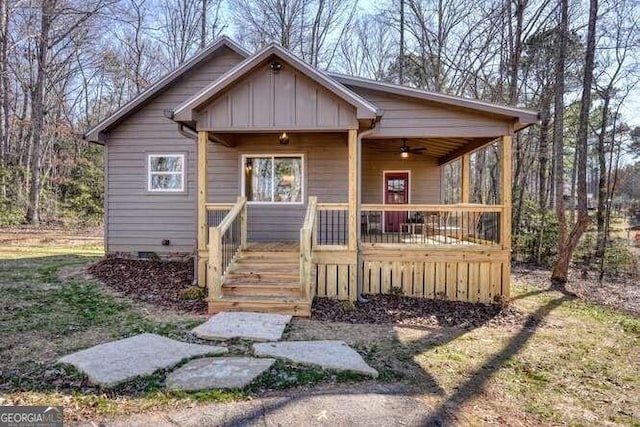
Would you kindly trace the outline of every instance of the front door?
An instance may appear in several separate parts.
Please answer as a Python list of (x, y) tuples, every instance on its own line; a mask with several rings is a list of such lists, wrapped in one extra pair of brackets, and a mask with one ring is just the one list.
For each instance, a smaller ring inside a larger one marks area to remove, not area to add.
[[(409, 172), (384, 172), (383, 176), (384, 182), (384, 204), (409, 204)], [(407, 223), (407, 211), (392, 211), (390, 212), (385, 212), (384, 219), (384, 232), (401, 232), (401, 224)]]

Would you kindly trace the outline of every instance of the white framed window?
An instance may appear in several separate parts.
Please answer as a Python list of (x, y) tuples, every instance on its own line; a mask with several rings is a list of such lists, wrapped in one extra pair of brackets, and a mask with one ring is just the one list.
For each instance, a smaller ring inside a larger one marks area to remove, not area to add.
[(148, 173), (148, 179), (147, 190), (150, 192), (184, 192), (185, 186), (185, 154), (148, 154), (148, 163), (147, 167)]
[(260, 204), (302, 204), (304, 200), (304, 156), (300, 154), (256, 154), (256, 155), (242, 155), (242, 193), (247, 199), (247, 203)]

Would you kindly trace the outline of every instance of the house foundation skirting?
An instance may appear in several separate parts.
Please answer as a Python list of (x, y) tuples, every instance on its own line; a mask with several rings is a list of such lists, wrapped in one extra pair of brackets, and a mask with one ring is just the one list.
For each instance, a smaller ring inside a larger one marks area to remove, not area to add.
[[(377, 249), (363, 249), (362, 260), (359, 267), (362, 277), (362, 294), (392, 294), (443, 300), (479, 303), (503, 303), (509, 301), (510, 275), (509, 252), (505, 250), (391, 250)], [(322, 253), (315, 255), (315, 295), (353, 301), (357, 300), (356, 264), (355, 259), (336, 252), (332, 254)]]

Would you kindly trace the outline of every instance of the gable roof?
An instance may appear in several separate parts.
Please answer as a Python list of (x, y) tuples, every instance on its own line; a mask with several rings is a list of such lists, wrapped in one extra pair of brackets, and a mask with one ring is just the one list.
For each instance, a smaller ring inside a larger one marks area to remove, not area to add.
[(367, 119), (376, 119), (384, 114), (373, 102), (355, 92), (352, 88), (362, 88), (468, 110), (500, 117), (515, 121), (515, 130), (520, 130), (538, 122), (539, 114), (534, 111), (513, 107), (504, 106), (477, 100), (417, 89), (404, 86), (331, 72), (324, 72), (310, 65), (277, 44), (272, 44), (254, 55), (226, 36), (222, 36), (192, 58), (165, 76), (84, 134), (83, 138), (92, 142), (104, 144), (103, 136), (160, 94), (190, 70), (218, 53), (225, 47), (241, 56), (244, 60), (221, 77), (174, 110), (174, 120), (187, 122), (192, 120), (192, 110), (201, 106), (217, 93), (228, 87), (271, 56), (276, 56), (288, 62), (311, 79), (356, 108), (358, 118)]
[(100, 135), (109, 131), (149, 102), (162, 92), (183, 75), (194, 67), (216, 54), (225, 47), (235, 52), (245, 58), (251, 54), (238, 44), (226, 36), (222, 36), (183, 64), (146, 89), (141, 93), (84, 134), (83, 138), (90, 141), (102, 144), (104, 139)]
[(173, 119), (180, 122), (193, 122), (193, 111), (208, 103), (212, 98), (248, 74), (265, 61), (272, 57), (277, 57), (285, 61), (299, 71), (303, 72), (306, 76), (349, 104), (356, 108), (356, 118), (361, 119), (375, 119), (380, 115), (376, 106), (339, 83), (325, 73), (310, 65), (277, 44), (271, 44), (259, 52), (248, 58), (230, 70), (223, 76), (208, 86), (179, 106), (174, 110)]
[(418, 89), (405, 86), (378, 81), (336, 73), (328, 73), (332, 78), (346, 86), (356, 87), (389, 93), (412, 98), (446, 105), (504, 117), (516, 120), (515, 130), (519, 130), (539, 122), (539, 113), (534, 111), (485, 102), (474, 99), (466, 98)]

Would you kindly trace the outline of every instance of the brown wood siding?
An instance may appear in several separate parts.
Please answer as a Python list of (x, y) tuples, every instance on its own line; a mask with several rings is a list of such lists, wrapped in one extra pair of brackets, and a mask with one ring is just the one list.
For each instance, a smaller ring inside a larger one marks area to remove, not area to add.
[(377, 150), (368, 149), (366, 139), (362, 146), (362, 203), (370, 203), (374, 204), (383, 202), (383, 171), (410, 171), (410, 202), (416, 204), (440, 204), (441, 176), (437, 158), (426, 155), (412, 155), (405, 159), (401, 158), (395, 146), (384, 152)]
[[(109, 252), (155, 251), (160, 252), (192, 252), (195, 248), (196, 219), (195, 215), (196, 181), (195, 176), (196, 166), (195, 141), (178, 134), (176, 123), (164, 117), (164, 110), (174, 108), (219, 77), (242, 60), (238, 54), (226, 49), (209, 61), (190, 71), (177, 82), (113, 130), (108, 137), (107, 162), (107, 187), (109, 192), (106, 207), (106, 241)], [(147, 153), (186, 153), (185, 194), (148, 194), (147, 189)], [(170, 246), (161, 246), (162, 239), (170, 239)]]
[(348, 195), (348, 167), (347, 134), (331, 134), (307, 133), (290, 135), (290, 143), (285, 146), (278, 144), (278, 134), (264, 135), (244, 135), (237, 138), (238, 142), (236, 148), (229, 148), (216, 144), (211, 144), (209, 149), (208, 176), (208, 200), (213, 203), (232, 202), (241, 194), (241, 174), (244, 169), (241, 160), (243, 154), (304, 154), (304, 203), (300, 205), (274, 205), (264, 204), (248, 206), (248, 240), (253, 241), (286, 240), (297, 241), (306, 210), (306, 202), (309, 196), (317, 196), (319, 202), (346, 202)]
[(219, 132), (229, 130), (272, 129), (284, 130), (299, 129), (346, 129), (358, 127), (355, 108), (351, 106), (321, 86), (302, 74), (285, 65), (281, 71), (273, 74), (268, 65), (262, 65), (229, 89), (220, 94), (214, 101), (199, 112), (201, 119), (198, 123), (198, 130), (214, 130)]
[(432, 103), (361, 88), (349, 87), (354, 91), (381, 109), (384, 113), (374, 132), (370, 134), (371, 138), (379, 137), (390, 138), (405, 137), (409, 138), (448, 137), (498, 137), (512, 132), (512, 123), (487, 115), (483, 115)]

